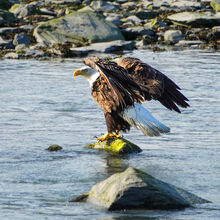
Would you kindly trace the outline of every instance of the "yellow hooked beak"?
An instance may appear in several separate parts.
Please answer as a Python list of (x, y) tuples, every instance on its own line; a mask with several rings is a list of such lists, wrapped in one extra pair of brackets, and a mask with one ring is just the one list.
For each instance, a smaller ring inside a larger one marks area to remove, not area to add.
[(73, 76), (74, 77), (79, 76), (77, 75), (82, 75), (81, 70), (77, 69), (79, 70), (74, 71)]

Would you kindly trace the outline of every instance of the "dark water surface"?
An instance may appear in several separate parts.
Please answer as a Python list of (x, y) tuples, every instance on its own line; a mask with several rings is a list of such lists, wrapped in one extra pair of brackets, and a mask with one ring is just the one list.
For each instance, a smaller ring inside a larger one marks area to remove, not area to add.
[[(171, 134), (153, 138), (143, 136), (140, 132), (133, 129), (125, 137), (139, 145), (144, 150), (140, 154), (120, 159), (108, 156), (82, 147), (87, 144), (94, 141), (94, 136), (98, 136), (106, 131), (103, 115), (91, 98), (88, 81), (79, 77), (74, 80), (72, 76), (73, 70), (83, 66), (80, 59), (60, 61), (60, 60), (47, 61), (21, 60), (0, 60), (0, 219), (54, 219), (109, 219), (176, 219), (206, 219), (220, 220), (220, 71), (220, 53), (210, 53), (203, 51), (189, 51), (155, 53), (147, 51), (134, 51), (131, 55), (142, 59), (160, 70), (170, 77), (183, 89), (183, 93), (190, 99), (191, 108), (184, 110), (181, 115), (167, 110), (159, 103), (152, 101), (144, 104), (151, 113), (162, 122), (171, 128)], [(87, 192), (93, 185), (115, 172), (124, 170), (127, 166), (138, 168), (166, 182), (176, 185), (211, 201), (211, 203), (180, 211), (134, 211), (108, 212), (89, 204), (79, 203), (68, 203), (68, 200), (81, 193)], [(63, 146), (63, 150), (58, 152), (49, 152), (44, 149), (55, 143)]]

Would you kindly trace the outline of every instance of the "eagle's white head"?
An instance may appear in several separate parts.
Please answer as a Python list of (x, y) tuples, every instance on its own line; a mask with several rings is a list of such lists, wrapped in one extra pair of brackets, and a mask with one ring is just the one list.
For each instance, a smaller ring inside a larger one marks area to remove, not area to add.
[(89, 82), (91, 87), (93, 83), (100, 75), (100, 73), (95, 70), (91, 68), (86, 66), (76, 70), (73, 75), (74, 77), (78, 76), (82, 76), (86, 78)]

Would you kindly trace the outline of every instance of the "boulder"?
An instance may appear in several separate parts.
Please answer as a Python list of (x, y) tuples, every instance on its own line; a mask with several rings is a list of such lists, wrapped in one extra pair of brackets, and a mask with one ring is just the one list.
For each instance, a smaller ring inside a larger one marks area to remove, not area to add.
[(103, 16), (97, 13), (90, 11), (82, 11), (80, 12), (74, 12), (68, 15), (42, 23), (34, 31), (34, 36), (39, 43), (43, 43), (47, 45), (54, 44), (63, 44), (67, 42), (77, 43), (94, 42), (103, 42), (117, 40), (124, 40), (124, 38), (120, 31), (116, 26), (109, 22), (105, 20)]
[(133, 153), (137, 153), (142, 151), (138, 146), (123, 138), (113, 138), (106, 141), (99, 141), (93, 144), (89, 144), (85, 147), (88, 148), (90, 148), (98, 150), (102, 150), (113, 153), (114, 154), (124, 154)]
[(168, 18), (169, 20), (176, 24), (184, 25), (188, 25), (194, 27), (211, 27), (220, 25), (220, 13), (213, 14), (211, 15), (199, 12), (181, 12), (168, 16)]
[(28, 37), (29, 36), (23, 33), (19, 33), (21, 34), (16, 34), (14, 38), (13, 43), (15, 45), (24, 44), (25, 46), (29, 46), (30, 44), (30, 38)]
[(179, 42), (184, 36), (180, 30), (167, 30), (164, 34), (164, 40), (170, 43), (174, 44)]
[(13, 13), (0, 9), (0, 27), (8, 26), (8, 25), (12, 24), (17, 21), (17, 20), (14, 15)]
[(208, 201), (201, 198), (180, 188), (167, 183), (161, 181), (148, 174), (136, 169), (131, 168), (127, 168), (124, 172), (114, 174), (105, 180), (100, 182), (93, 186), (89, 192), (79, 196), (70, 201), (73, 202), (84, 202), (86, 201), (91, 203), (105, 208), (109, 210), (139, 209), (150, 209), (171, 210), (182, 209), (187, 207), (191, 207), (195, 204), (207, 203)]

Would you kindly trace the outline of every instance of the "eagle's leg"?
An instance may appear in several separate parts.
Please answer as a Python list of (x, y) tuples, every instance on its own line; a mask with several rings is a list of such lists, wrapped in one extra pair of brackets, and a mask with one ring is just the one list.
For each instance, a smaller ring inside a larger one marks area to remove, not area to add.
[(119, 134), (119, 131), (117, 129), (114, 134), (113, 133), (114, 137), (119, 138), (121, 138)]
[(116, 138), (120, 138), (119, 132), (117, 129), (114, 134), (113, 132), (113, 134), (108, 132), (105, 134), (100, 138), (95, 138), (100, 141), (105, 141), (109, 139)]

